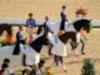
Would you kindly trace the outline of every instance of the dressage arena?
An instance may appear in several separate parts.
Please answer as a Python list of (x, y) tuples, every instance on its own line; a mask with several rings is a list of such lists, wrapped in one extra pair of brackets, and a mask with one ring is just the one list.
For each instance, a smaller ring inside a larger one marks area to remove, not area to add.
[[(34, 17), (37, 19), (42, 19), (46, 16), (48, 15), (51, 19), (60, 19), (60, 14), (62, 4), (67, 6), (67, 11), (68, 19), (73, 19), (75, 14), (76, 9), (80, 7), (82, 5), (83, 7), (88, 9), (89, 17), (89, 18), (96, 19), (100, 19), (100, 0), (0, 0), (0, 18), (28, 18), (28, 16), (29, 12), (30, 12), (34, 13)], [(79, 75), (81, 74), (81, 70), (83, 65), (83, 59), (86, 58), (91, 58), (95, 60), (95, 66), (98, 72), (100, 73), (100, 29), (98, 28), (96, 29), (92, 29), (88, 35), (86, 32), (86, 35), (88, 39), (86, 42), (85, 51), (86, 55), (82, 55), (81, 52), (81, 45), (80, 43), (78, 47), (79, 57), (77, 57), (73, 54), (71, 54), (64, 58), (64, 62), (68, 71), (67, 73), (64, 72), (61, 66), (57, 67), (58, 66), (53, 66), (51, 69), (51, 70), (54, 74), (55, 75)], [(53, 61), (53, 56), (48, 56), (48, 54), (42, 54), (41, 57), (42, 58), (46, 61), (46, 65), (44, 66), (50, 66), (50, 65)], [(12, 69), (17, 69), (15, 70), (20, 71), (24, 69), (24, 67), (22, 66), (13, 66)], [(0, 41), (3, 40), (7, 39), (6, 38), (7, 33), (5, 31), (1, 37), (0, 35)], [(18, 27), (13, 27), (14, 36), (14, 40), (16, 40), (15, 37), (17, 30), (18, 32)], [(66, 46), (67, 50), (68, 52), (71, 48), (68, 42)], [(27, 35), (26, 30), (24, 26), (24, 38), (26, 38), (28, 34)], [(17, 75), (21, 75), (21, 72), (17, 72)], [(47, 53), (46, 49), (43, 50)], [(0, 64), (1, 66), (1, 62)]]
[(67, 11), (68, 19), (70, 19), (74, 18), (75, 12), (80, 6), (82, 6), (87, 9), (88, 9), (89, 17), (89, 18), (96, 19), (100, 19), (100, 0), (0, 0), (0, 17), (3, 18), (25, 18), (29, 17), (26, 15), (30, 12), (33, 12), (34, 13), (34, 17), (37, 18), (43, 18), (48, 15), (49, 16), (51, 17), (49, 18), (60, 18), (60, 14), (59, 16), (61, 10), (61, 6), (64, 5), (68, 6), (67, 7)]
[[(95, 60), (95, 64), (97, 71), (99, 71), (100, 73), (100, 29), (95, 29), (91, 30), (90, 34), (86, 34), (88, 38), (87, 42), (86, 40), (86, 45), (85, 49), (86, 55), (81, 55), (80, 51), (81, 45), (81, 43), (78, 48), (79, 56), (80, 57), (77, 57), (74, 55), (73, 54), (68, 56), (64, 58), (64, 61), (68, 70), (68, 73), (65, 73), (62, 68), (63, 67), (58, 67), (54, 66), (50, 69), (54, 72), (54, 75), (80, 75), (83, 64), (83, 62), (82, 62), (84, 58), (91, 58)], [(45, 54), (41, 55), (41, 58), (45, 59), (46, 63), (46, 66), (49, 66), (53, 61), (53, 56), (49, 57), (51, 56), (48, 56), (48, 54), (43, 55)], [(21, 66), (13, 66), (15, 67), (11, 67), (17, 70), (21, 70), (25, 69)], [(1, 38), (0, 39), (1, 40), (5, 39), (6, 35), (6, 33), (5, 31)], [(17, 27), (13, 27), (14, 32), (14, 36), (15, 38), (15, 34), (18, 29)], [(24, 37), (28, 36), (27, 35), (25, 27), (24, 28)], [(70, 45), (68, 44), (65, 46), (67, 47), (67, 51), (70, 50)], [(19, 75), (21, 75), (19, 71), (18, 74)], [(46, 51), (45, 49), (44, 51)]]

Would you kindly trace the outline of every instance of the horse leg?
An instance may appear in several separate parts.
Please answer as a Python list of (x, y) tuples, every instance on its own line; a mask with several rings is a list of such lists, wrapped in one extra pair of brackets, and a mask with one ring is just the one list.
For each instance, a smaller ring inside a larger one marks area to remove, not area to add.
[(24, 53), (23, 58), (23, 63), (22, 61), (24, 67), (25, 65), (26, 67), (26, 55)]
[(61, 63), (62, 66), (65, 72), (67, 72), (66, 66), (65, 65), (63, 61), (63, 57), (59, 56)]
[(41, 34), (40, 33), (42, 29), (42, 27), (40, 25), (37, 32), (37, 34)]
[(78, 55), (77, 46), (78, 46), (76, 34), (75, 33), (74, 37), (71, 38), (73, 45), (73, 49), (75, 53), (76, 56), (80, 56)]
[(71, 50), (67, 53), (72, 54), (73, 50), (74, 50), (74, 46), (71, 40), (70, 44), (71, 46)]
[[(23, 61), (22, 62), (23, 66), (26, 66), (26, 55), (24, 54), (22, 59)], [(22, 73), (22, 75), (24, 75), (25, 74), (25, 70), (23, 70)]]
[(56, 54), (55, 56), (54, 54), (54, 61), (53, 62), (50, 66), (50, 68), (54, 65), (55, 65), (57, 58)]
[(53, 46), (50, 42), (49, 40), (47, 43), (49, 49), (47, 50), (49, 50), (48, 53), (51, 57), (52, 54), (51, 51), (53, 47)]
[(79, 43), (75, 43), (74, 41), (74, 51), (76, 56), (78, 57), (79, 56), (78, 53), (77, 48)]

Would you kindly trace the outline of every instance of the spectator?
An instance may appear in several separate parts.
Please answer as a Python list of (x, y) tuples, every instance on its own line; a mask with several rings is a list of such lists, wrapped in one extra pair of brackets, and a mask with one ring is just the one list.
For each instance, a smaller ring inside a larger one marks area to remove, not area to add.
[(39, 66), (37, 64), (32, 66), (32, 70), (30, 74), (31, 75), (41, 75), (41, 73), (39, 69)]
[(39, 67), (40, 70), (42, 75), (45, 75), (46, 73), (45, 62), (44, 60), (40, 60)]
[(7, 64), (8, 66), (7, 72), (5, 73), (8, 73), (10, 75), (14, 75), (16, 71), (15, 70), (11, 70), (10, 67), (10, 60), (7, 58), (5, 58), (3, 62), (3, 64)]
[(26, 71), (26, 75), (30, 75), (30, 74), (32, 70), (30, 67), (28, 67), (24, 70)]
[(8, 68), (8, 64), (2, 64), (2, 68), (0, 72), (0, 75), (9, 75), (7, 72)]
[(30, 36), (31, 35), (36, 31), (35, 25), (36, 27), (36, 22), (34, 18), (33, 19), (33, 14), (31, 13), (29, 13), (29, 19), (26, 20), (26, 26), (27, 28), (26, 30)]

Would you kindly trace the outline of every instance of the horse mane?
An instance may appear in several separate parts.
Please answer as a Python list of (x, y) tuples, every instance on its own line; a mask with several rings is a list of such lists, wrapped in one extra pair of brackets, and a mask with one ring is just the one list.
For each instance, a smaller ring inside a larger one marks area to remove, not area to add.
[(85, 28), (83, 27), (87, 27), (87, 24), (89, 27), (90, 20), (84, 19), (80, 19), (82, 20), (79, 20), (73, 23), (74, 27), (76, 30), (77, 31), (79, 32), (82, 27)]
[(41, 49), (43, 45), (46, 45), (48, 40), (47, 39), (43, 34), (42, 36), (41, 36), (35, 40), (30, 44), (31, 47), (39, 53), (40, 53)]
[(8, 31), (7, 32), (8, 35), (12, 35), (12, 29), (11, 31), (12, 27), (12, 26), (8, 24), (0, 24), (0, 37), (4, 31)]

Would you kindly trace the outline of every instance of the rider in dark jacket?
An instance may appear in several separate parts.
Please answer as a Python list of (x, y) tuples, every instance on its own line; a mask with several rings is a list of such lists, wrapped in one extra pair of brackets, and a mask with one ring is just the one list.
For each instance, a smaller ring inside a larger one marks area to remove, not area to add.
[(62, 6), (61, 17), (61, 23), (60, 30), (64, 30), (65, 26), (65, 22), (68, 21), (66, 16), (65, 9), (66, 11), (66, 6)]

